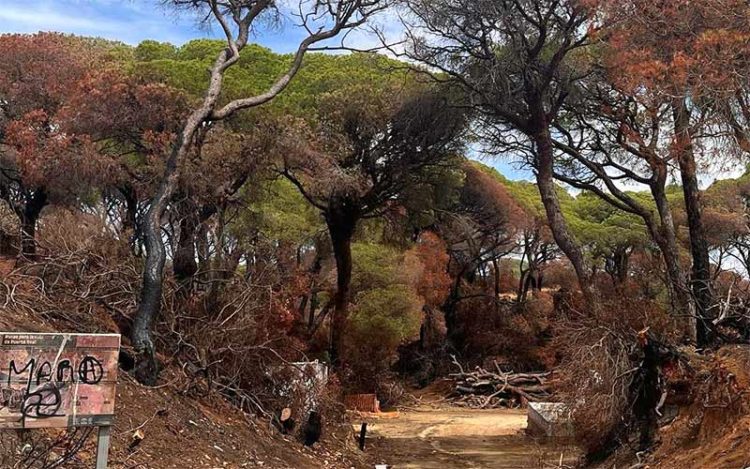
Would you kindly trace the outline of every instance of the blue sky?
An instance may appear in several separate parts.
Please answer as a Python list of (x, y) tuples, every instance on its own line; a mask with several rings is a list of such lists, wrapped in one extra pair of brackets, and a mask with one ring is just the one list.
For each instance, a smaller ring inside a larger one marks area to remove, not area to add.
[[(192, 39), (211, 37), (219, 37), (216, 27), (211, 28), (200, 24), (197, 17), (185, 12), (179, 12), (163, 7), (159, 0), (0, 0), (0, 33), (34, 33), (40, 31), (56, 31), (80, 35), (101, 37), (134, 45), (145, 39), (152, 39), (180, 45)], [(286, 18), (281, 24), (258, 31), (254, 41), (280, 53), (294, 52), (304, 32), (295, 27), (293, 18)], [(483, 162), (492, 166), (511, 179), (530, 179), (531, 175), (528, 171), (518, 170), (508, 162), (484, 158)], [(368, 47), (376, 44), (376, 38), (365, 33), (359, 33), (346, 38), (349, 43), (358, 47)], [(378, 22), (390, 34), (398, 36), (397, 22), (386, 17)]]
[[(39, 31), (57, 31), (117, 40), (134, 45), (145, 39), (153, 39), (180, 45), (194, 38), (216, 37), (217, 29), (200, 26), (198, 17), (186, 12), (178, 12), (162, 6), (158, 0), (34, 0), (0, 0), (0, 31), (7, 32), (33, 33)], [(291, 40), (299, 34), (291, 27), (282, 27), (273, 31), (265, 31), (255, 40), (279, 52), (289, 52), (294, 46)]]

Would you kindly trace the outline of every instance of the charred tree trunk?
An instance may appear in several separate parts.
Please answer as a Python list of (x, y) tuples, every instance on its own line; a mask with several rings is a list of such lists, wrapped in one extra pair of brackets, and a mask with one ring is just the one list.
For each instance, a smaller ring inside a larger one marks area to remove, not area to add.
[(216, 204), (207, 204), (200, 207), (186, 195), (177, 204), (177, 209), (180, 216), (179, 235), (173, 261), (173, 276), (181, 285), (188, 285), (199, 269), (198, 259), (203, 257), (197, 253), (199, 241), (199, 235), (204, 234), (200, 231), (205, 228), (205, 223), (220, 210)]
[(500, 270), (499, 263), (497, 259), (493, 259), (492, 262), (493, 269), (494, 291), (494, 299), (495, 311), (499, 313), (500, 307), (499, 299), (501, 287), (500, 280)]
[(690, 125), (690, 112), (684, 99), (675, 99), (672, 104), (676, 140), (675, 145), (680, 171), (688, 223), (692, 261), (691, 289), (696, 302), (696, 338), (698, 346), (704, 346), (710, 344), (714, 338), (711, 309), (712, 307), (711, 274), (708, 242), (703, 224), (701, 198), (697, 176), (697, 169), (693, 147)]
[(31, 260), (35, 258), (37, 253), (36, 232), (37, 223), (41, 214), (42, 209), (47, 205), (48, 197), (43, 187), (30, 193), (23, 208), (19, 212), (19, 219), (21, 227), (21, 246), (20, 255), (24, 258)]
[(199, 266), (199, 270), (203, 270), (210, 269), (209, 229), (206, 224), (201, 224), (198, 228), (196, 235), (196, 250)]
[(36, 224), (37, 220), (25, 214), (24, 215), (21, 220), (21, 256), (32, 261), (36, 256), (36, 238), (35, 240)]
[(241, 1), (220, 7), (213, 1), (211, 14), (219, 21), (227, 39), (227, 47), (218, 54), (210, 70), (210, 77), (203, 100), (189, 115), (167, 159), (158, 187), (143, 223), (144, 238), (147, 252), (143, 273), (141, 296), (132, 331), (132, 341), (138, 357), (135, 369), (136, 378), (144, 384), (154, 384), (158, 377), (158, 373), (151, 327), (160, 309), (166, 251), (162, 240), (161, 218), (175, 190), (179, 176), (179, 163), (187, 157), (191, 148), (210, 127), (209, 123), (229, 118), (238, 111), (259, 106), (269, 102), (287, 87), (302, 65), (305, 54), (313, 44), (336, 36), (342, 31), (360, 25), (355, 16), (365, 7), (359, 2), (354, 3), (355, 8), (345, 8), (331, 16), (332, 24), (308, 35), (300, 42), (289, 66), (264, 92), (251, 97), (236, 99), (218, 107), (225, 72), (240, 60), (240, 52), (246, 45), (255, 19), (268, 8), (273, 7), (272, 2), (259, 2), (252, 7)]
[(142, 225), (146, 251), (146, 257), (143, 271), (141, 295), (131, 334), (133, 345), (138, 355), (134, 371), (137, 380), (143, 384), (150, 385), (155, 385), (158, 379), (159, 368), (156, 360), (155, 347), (152, 335), (152, 324), (160, 311), (163, 285), (163, 273), (166, 260), (166, 252), (161, 233), (161, 218), (175, 188), (178, 175), (177, 162), (181, 153), (187, 153), (188, 145), (184, 142), (180, 142), (174, 149), (167, 160), (163, 178), (152, 201)]
[[(594, 304), (590, 269), (587, 264), (581, 247), (571, 234), (561, 208), (555, 189), (553, 174), (554, 156), (553, 143), (546, 123), (539, 126), (539, 130), (535, 132), (533, 136), (536, 149), (536, 174), (537, 183), (551, 232), (557, 244), (572, 264), (585, 299), (590, 306)], [(541, 115), (538, 119), (544, 119)]]
[(238, 247), (230, 251), (229, 255), (225, 256), (223, 263), (220, 268), (219, 277), (224, 282), (228, 281), (235, 273), (239, 265), (240, 261), (245, 254), (243, 250)]
[(199, 226), (205, 226), (205, 222), (212, 216), (216, 214), (214, 234), (216, 242), (214, 259), (210, 262), (211, 270), (209, 277), (210, 281), (210, 286), (205, 296), (204, 300), (207, 310), (211, 311), (218, 307), (221, 296), (227, 282), (235, 273), (241, 259), (245, 252), (238, 247), (228, 248), (226, 229), (226, 204), (205, 206), (201, 211), (198, 220)]
[(604, 461), (629, 440), (632, 432), (638, 434), (638, 442), (637, 447), (639, 451), (648, 450), (653, 444), (653, 437), (658, 427), (658, 416), (657, 412), (660, 399), (664, 390), (661, 377), (663, 366), (668, 365), (673, 366), (678, 357), (674, 349), (659, 342), (646, 330), (638, 332), (638, 344), (637, 353), (633, 353), (633, 377), (628, 387), (627, 398), (630, 405), (622, 416), (622, 421), (614, 426), (601, 440), (599, 444), (590, 449), (586, 457), (586, 462), (590, 465)]
[(535, 266), (529, 269), (524, 288), (524, 300), (527, 297), (529, 290), (532, 290), (537, 293), (540, 289), (538, 278), (538, 272)]
[[(520, 260), (519, 281), (517, 289), (516, 302), (521, 303), (526, 301), (529, 287), (529, 278), (533, 273), (535, 269), (536, 252), (539, 245), (538, 231), (531, 234), (527, 232), (524, 233), (524, 249)], [(524, 263), (528, 265), (524, 269)]]
[(525, 302), (527, 295), (527, 286), (526, 288), (527, 283), (526, 278), (528, 274), (528, 270), (522, 269), (520, 272), (518, 285), (516, 295), (516, 302), (519, 303)]
[(461, 288), (465, 273), (468, 268), (469, 267), (465, 266), (460, 268), (453, 281), (448, 297), (444, 303), (443, 308), (447, 332), (447, 336), (452, 339), (456, 338), (457, 324), (457, 308), (462, 295)]
[(192, 278), (198, 270), (198, 265), (196, 257), (196, 251), (195, 242), (198, 223), (197, 217), (193, 210), (188, 210), (183, 213), (179, 226), (179, 233), (177, 245), (174, 253), (173, 266), (173, 274), (176, 281), (183, 285), (187, 284)]
[(122, 233), (128, 237), (134, 254), (137, 254), (136, 248), (139, 238), (139, 233), (137, 217), (138, 207), (138, 197), (135, 189), (127, 183), (118, 187), (117, 189), (120, 194), (125, 205), (125, 210), (122, 216)]
[(612, 278), (616, 287), (624, 284), (628, 277), (630, 253), (627, 247), (617, 247), (607, 261), (606, 269)]
[(308, 304), (309, 304), (309, 314), (307, 318), (307, 329), (308, 333), (313, 330), (315, 323), (315, 315), (318, 305), (317, 277), (320, 273), (322, 269), (322, 262), (323, 260), (320, 254), (320, 250), (316, 248), (316, 254), (312, 265), (309, 271), (310, 275), (309, 294), (305, 299), (300, 308), (300, 314), (303, 320), (305, 319), (305, 311)]
[(675, 244), (667, 240), (662, 240), (659, 244), (666, 268), (670, 297), (672, 302), (677, 309), (681, 325), (692, 341), (695, 339), (695, 334), (694, 325), (692, 320), (693, 310), (690, 299), (690, 292), (686, 282), (685, 276), (680, 265), (678, 250)]
[(162, 239), (161, 220), (165, 210), (176, 188), (179, 177), (179, 163), (186, 158), (194, 142), (201, 132), (206, 130), (202, 125), (213, 115), (222, 87), (223, 75), (227, 68), (239, 59), (237, 50), (224, 49), (218, 56), (212, 67), (208, 88), (201, 105), (189, 115), (166, 161), (163, 174), (145, 217), (142, 228), (146, 250), (146, 258), (144, 263), (141, 295), (132, 330), (132, 343), (138, 355), (135, 370), (136, 377), (142, 384), (154, 385), (159, 377), (152, 334), (152, 325), (160, 310), (163, 285), (163, 273), (166, 260), (166, 250)]
[(520, 277), (517, 295), (517, 302), (522, 303), (527, 301), (529, 290), (539, 291), (536, 268), (533, 264), (527, 269), (523, 270)]
[(342, 349), (343, 335), (347, 322), (352, 270), (352, 258), (351, 245), (357, 221), (359, 220), (358, 208), (353, 207), (345, 201), (334, 203), (328, 210), (325, 217), (331, 240), (337, 271), (337, 290), (334, 297), (330, 351), (332, 364), (340, 365), (340, 353)]

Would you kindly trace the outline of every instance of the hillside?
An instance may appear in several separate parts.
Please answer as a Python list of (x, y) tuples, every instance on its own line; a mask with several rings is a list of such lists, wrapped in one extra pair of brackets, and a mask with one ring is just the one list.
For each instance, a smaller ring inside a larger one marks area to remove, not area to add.
[[(305, 447), (295, 436), (283, 436), (271, 425), (271, 421), (243, 411), (229, 403), (223, 396), (208, 387), (206, 382), (186, 375), (180, 367), (168, 366), (163, 372), (163, 383), (154, 387), (141, 386), (124, 368), (119, 370), (109, 467), (154, 469), (266, 467), (284, 469), (293, 468), (330, 468), (371, 467), (368, 456), (357, 449), (352, 428), (343, 421), (327, 425), (320, 442), (312, 448)], [(65, 454), (67, 445), (88, 431), (82, 430), (62, 440), (57, 439), (66, 433), (50, 430), (32, 430), (16, 435), (5, 433), (0, 444), (0, 467), (49, 467)], [(94, 319), (83, 326), (64, 320), (51, 321), (42, 314), (31, 313), (25, 315), (17, 309), (8, 307), (14, 298), (34, 293), (34, 289), (17, 285), (9, 297), (7, 289), (3, 297), (6, 306), (0, 309), (0, 330), (6, 332), (120, 333), (109, 318)], [(95, 437), (93, 432), (78, 453), (58, 467), (71, 468), (92, 468), (96, 449)], [(16, 259), (0, 257), (0, 279), (8, 279), (16, 268)], [(18, 455), (23, 446), (30, 443), (35, 447), (33, 453), (27, 458)]]

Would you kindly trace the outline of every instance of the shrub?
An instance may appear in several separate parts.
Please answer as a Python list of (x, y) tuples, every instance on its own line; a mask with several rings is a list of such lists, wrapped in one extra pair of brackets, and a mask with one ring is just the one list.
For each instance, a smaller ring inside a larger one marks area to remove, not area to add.
[(385, 288), (378, 288), (361, 292), (357, 296), (348, 326), (346, 353), (347, 359), (352, 376), (357, 378), (349, 383), (362, 392), (379, 391), (373, 386), (388, 373), (397, 356), (397, 347), (407, 340), (417, 338), (420, 329), (422, 300), (409, 286), (396, 284)]
[(543, 365), (537, 354), (548, 335), (549, 319), (552, 313), (552, 306), (547, 295), (541, 293), (539, 298), (532, 298), (521, 307), (507, 303), (495, 305), (493, 301), (485, 297), (467, 299), (458, 304), (456, 320), (457, 328), (453, 334), (453, 340), (460, 354), (472, 364), (482, 365), (487, 359), (491, 363), (495, 358), (500, 363), (518, 371), (538, 369)]
[(396, 284), (385, 288), (373, 289), (360, 293), (357, 297), (350, 323), (352, 335), (363, 335), (375, 334), (379, 336), (378, 345), (384, 349), (390, 349), (418, 334), (421, 321), (421, 312), (422, 300), (409, 286)]
[(385, 384), (392, 377), (391, 368), (396, 359), (399, 346), (418, 337), (422, 320), (422, 310), (425, 300), (419, 294), (418, 287), (426, 270), (417, 255), (403, 255), (391, 247), (372, 243), (356, 243), (353, 247), (353, 302), (348, 320), (345, 344), (345, 359), (347, 367), (343, 380), (348, 390), (360, 392), (377, 392), (383, 395), (395, 395), (393, 387)]

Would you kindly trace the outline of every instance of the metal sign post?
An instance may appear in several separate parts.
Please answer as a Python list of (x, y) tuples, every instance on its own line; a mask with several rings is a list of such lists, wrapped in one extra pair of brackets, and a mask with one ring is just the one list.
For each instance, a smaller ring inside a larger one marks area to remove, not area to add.
[(110, 442), (110, 436), (111, 426), (102, 426), (98, 428), (97, 448), (96, 469), (107, 469), (107, 465)]

